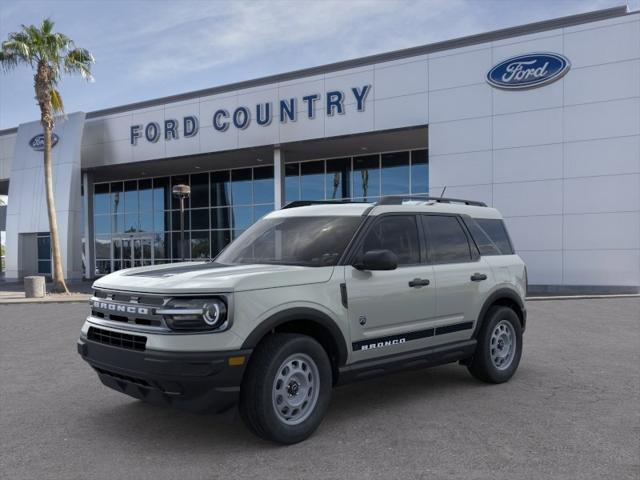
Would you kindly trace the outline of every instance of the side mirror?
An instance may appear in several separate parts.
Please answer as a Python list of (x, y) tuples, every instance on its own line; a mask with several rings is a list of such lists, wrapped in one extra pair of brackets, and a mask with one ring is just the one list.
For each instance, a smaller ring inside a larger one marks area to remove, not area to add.
[(396, 254), (389, 250), (371, 250), (364, 253), (360, 259), (353, 264), (353, 267), (359, 270), (393, 270), (397, 268), (398, 264), (398, 259)]

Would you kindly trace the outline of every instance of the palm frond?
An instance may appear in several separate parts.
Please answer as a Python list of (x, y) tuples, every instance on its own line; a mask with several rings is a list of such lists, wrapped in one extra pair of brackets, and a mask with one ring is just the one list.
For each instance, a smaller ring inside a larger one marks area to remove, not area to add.
[(60, 94), (58, 90), (52, 87), (51, 92), (51, 102), (54, 114), (55, 113), (64, 113), (64, 107), (62, 99)]
[(67, 53), (67, 54), (64, 58), (64, 68), (66, 73), (78, 73), (85, 79), (89, 81), (93, 80), (91, 72), (91, 65), (96, 62), (94, 58), (88, 50), (81, 48), (75, 48)]

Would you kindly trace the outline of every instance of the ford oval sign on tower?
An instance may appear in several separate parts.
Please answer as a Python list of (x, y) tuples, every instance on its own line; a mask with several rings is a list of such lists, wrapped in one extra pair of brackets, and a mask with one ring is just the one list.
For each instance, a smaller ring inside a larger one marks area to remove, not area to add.
[[(45, 147), (45, 143), (44, 134), (41, 133), (34, 136), (29, 142), (30, 147), (37, 151), (44, 151)], [(51, 146), (52, 148), (58, 143), (59, 139), (58, 135), (52, 132), (51, 137)]]
[(536, 88), (550, 83), (560, 78), (566, 74), (570, 67), (570, 63), (568, 59), (560, 54), (552, 53), (533, 53), (510, 58), (499, 63), (490, 70), (487, 75), (487, 82), (497, 88), (510, 90)]

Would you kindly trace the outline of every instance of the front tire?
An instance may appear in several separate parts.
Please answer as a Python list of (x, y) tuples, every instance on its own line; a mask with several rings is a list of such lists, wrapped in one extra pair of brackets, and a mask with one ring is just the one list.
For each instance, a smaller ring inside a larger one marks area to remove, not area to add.
[(331, 365), (327, 354), (321, 345), (312, 338), (304, 335), (289, 333), (278, 333), (269, 336), (257, 347), (253, 354), (241, 387), (239, 408), (242, 419), (249, 429), (262, 438), (284, 444), (293, 444), (308, 438), (320, 424), (328, 408), (331, 396), (332, 380)]
[(510, 308), (502, 306), (495, 306), (490, 308), (477, 338), (478, 343), (476, 351), (467, 368), (473, 377), (488, 383), (502, 383), (508, 381), (514, 374), (518, 367), (522, 353), (522, 331), (519, 316)]

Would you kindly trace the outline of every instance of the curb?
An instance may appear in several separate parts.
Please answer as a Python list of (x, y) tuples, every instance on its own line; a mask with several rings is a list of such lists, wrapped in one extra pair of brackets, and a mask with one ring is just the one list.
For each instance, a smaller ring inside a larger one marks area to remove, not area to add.
[(6, 298), (4, 299), (0, 298), (0, 305), (30, 304), (47, 303), (73, 303), (86, 302), (90, 299), (90, 295), (71, 295), (66, 298), (62, 296), (38, 298)]
[(532, 301), (539, 301), (562, 300), (572, 300), (595, 299), (605, 299), (628, 298), (640, 298), (640, 294), (596, 294), (590, 295), (577, 295), (555, 296), (541, 296), (527, 297), (526, 300), (527, 302)]

